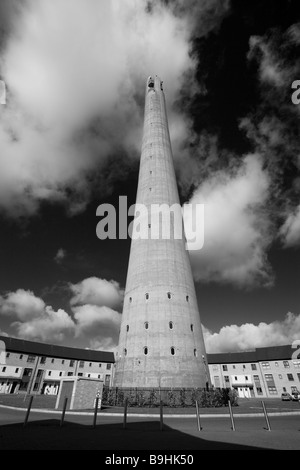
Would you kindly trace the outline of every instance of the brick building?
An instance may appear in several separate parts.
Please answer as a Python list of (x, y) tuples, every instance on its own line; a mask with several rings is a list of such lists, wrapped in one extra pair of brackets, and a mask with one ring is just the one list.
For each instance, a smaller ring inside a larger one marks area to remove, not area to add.
[(282, 392), (292, 393), (300, 390), (300, 361), (298, 358), (298, 350), (293, 349), (291, 345), (268, 347), (243, 352), (207, 354), (207, 356), (212, 384), (216, 387), (226, 388), (227, 387), (236, 389), (240, 397), (280, 397)]
[(59, 389), (61, 378), (68, 376), (74, 376), (96, 378), (102, 380), (106, 386), (111, 386), (114, 360), (114, 354), (110, 352), (99, 351), (67, 347), (34, 342), (7, 337), (0, 336), (0, 343), (2, 346), (0, 349), (0, 393), (25, 393), (48, 394), (57, 394)]

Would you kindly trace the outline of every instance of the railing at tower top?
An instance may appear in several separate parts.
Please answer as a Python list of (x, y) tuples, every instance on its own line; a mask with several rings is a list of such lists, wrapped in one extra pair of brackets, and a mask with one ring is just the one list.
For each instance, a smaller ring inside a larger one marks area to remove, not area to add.
[(200, 407), (216, 407), (227, 406), (229, 400), (232, 406), (237, 405), (237, 392), (231, 389), (222, 389), (216, 388), (208, 390), (204, 388), (123, 388), (116, 387), (114, 388), (104, 387), (103, 391), (102, 402), (103, 406), (124, 406), (126, 398), (130, 407), (160, 407), (160, 400), (164, 406), (173, 407), (186, 407), (195, 406), (196, 400)]

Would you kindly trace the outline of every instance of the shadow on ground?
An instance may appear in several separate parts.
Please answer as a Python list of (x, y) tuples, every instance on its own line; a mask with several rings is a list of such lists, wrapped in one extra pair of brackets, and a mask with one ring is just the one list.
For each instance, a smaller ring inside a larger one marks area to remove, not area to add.
[(122, 450), (172, 450), (176, 451), (187, 450), (260, 450), (264, 447), (259, 447), (220, 442), (205, 439), (187, 434), (164, 425), (163, 432), (159, 428), (159, 421), (141, 421), (137, 423), (129, 423), (124, 430), (121, 424), (102, 424), (95, 427), (70, 422), (66, 421), (61, 428), (59, 419), (50, 419), (40, 421), (30, 421), (25, 428), (22, 423), (0, 426), (0, 449), (5, 450), (109, 450), (115, 451)]

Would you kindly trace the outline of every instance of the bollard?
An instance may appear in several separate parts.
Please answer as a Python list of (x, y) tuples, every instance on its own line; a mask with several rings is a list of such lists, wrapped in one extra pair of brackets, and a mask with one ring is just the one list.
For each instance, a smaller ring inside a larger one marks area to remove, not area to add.
[(235, 431), (235, 427), (233, 415), (231, 404), (230, 399), (228, 402), (230, 416), (231, 422), (231, 426), (232, 424), (231, 428), (234, 432)]
[(65, 414), (66, 409), (67, 405), (68, 399), (66, 396), (65, 399), (63, 409), (60, 423), (60, 427), (64, 426), (63, 425)]
[(123, 425), (123, 429), (126, 429), (127, 423), (127, 409), (128, 403), (128, 399), (126, 396), (124, 404), (124, 412)]
[(196, 413), (197, 419), (198, 431), (201, 431), (202, 429), (200, 419), (199, 408), (197, 400), (196, 401)]
[(95, 404), (94, 416), (93, 421), (93, 428), (97, 427), (96, 426), (97, 419), (98, 405), (99, 401), (99, 397), (96, 397)]
[(23, 425), (25, 427), (27, 423), (29, 416), (32, 403), (33, 399), (33, 395), (31, 395), (30, 398), (26, 414), (25, 419)]
[(160, 402), (160, 431), (163, 431), (163, 410), (162, 399)]
[(261, 401), (263, 409), (264, 415), (266, 420), (267, 428), (268, 431), (271, 431), (270, 425), (267, 413), (264, 402), (262, 401)]

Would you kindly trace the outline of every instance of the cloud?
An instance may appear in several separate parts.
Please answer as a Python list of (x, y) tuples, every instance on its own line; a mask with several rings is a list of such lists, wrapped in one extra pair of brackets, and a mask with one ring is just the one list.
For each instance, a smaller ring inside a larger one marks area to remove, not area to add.
[(54, 258), (54, 261), (58, 264), (60, 264), (66, 256), (66, 250), (65, 250), (62, 248), (60, 248), (57, 252)]
[(90, 196), (92, 182), (114, 155), (122, 153), (128, 165), (131, 158), (140, 153), (142, 128), (145, 81), (148, 75), (156, 73), (164, 79), (170, 114), (170, 130), (174, 140), (175, 153), (180, 144), (174, 136), (179, 128), (181, 140), (189, 136), (189, 124), (178, 107), (173, 106), (187, 77), (193, 77), (198, 61), (190, 54), (192, 34), (203, 35), (218, 25), (229, 7), (229, 1), (193, 2), (187, 7), (181, 0), (169, 5), (158, 1), (153, 2), (78, 0), (42, 0), (38, 2), (27, 0), (13, 13), (0, 64), (0, 70), (9, 90), (7, 106), (0, 109), (1, 170), (0, 179), (0, 206), (11, 216), (36, 213), (41, 201), (48, 200), (67, 204), (71, 213), (83, 210)]
[(293, 213), (289, 213), (284, 223), (280, 229), (280, 234), (283, 241), (284, 247), (289, 247), (296, 246), (300, 245), (300, 204)]
[(0, 314), (9, 319), (11, 332), (24, 339), (60, 342), (64, 341), (66, 337), (73, 338), (83, 337), (88, 343), (113, 349), (118, 343), (121, 315), (116, 309), (121, 309), (124, 292), (116, 281), (92, 277), (83, 280), (76, 284), (69, 284), (68, 288), (72, 296), (70, 300), (71, 314), (62, 309), (55, 310), (52, 306), (48, 305), (31, 291), (20, 289), (14, 292), (10, 292), (0, 297)]
[(250, 323), (246, 323), (239, 326), (233, 325), (222, 327), (218, 333), (214, 333), (203, 326), (203, 330), (206, 347), (208, 353), (227, 352), (242, 351), (262, 347), (291, 344), (294, 341), (300, 338), (300, 316), (289, 312), (286, 316), (283, 321), (275, 321), (268, 324), (263, 322), (256, 325)]
[[(268, 174), (263, 170), (261, 161), (259, 156), (254, 154), (245, 157), (239, 167), (231, 170), (221, 170), (213, 174), (197, 188), (189, 202), (191, 204), (204, 204), (204, 245), (201, 250), (189, 252), (195, 279), (204, 282), (216, 281), (226, 283), (232, 283), (239, 286), (252, 286), (258, 283), (268, 285), (272, 282), (272, 274), (265, 254), (271, 240), (270, 235), (271, 228), (269, 220), (265, 213), (264, 206), (268, 198), (269, 184)], [(185, 226), (191, 225), (186, 219)], [(192, 238), (191, 234), (187, 234), (187, 239)]]
[(70, 301), (72, 306), (88, 304), (101, 307), (104, 306), (112, 308), (120, 308), (123, 300), (124, 292), (120, 287), (119, 283), (113, 280), (109, 281), (95, 277), (90, 277), (76, 284), (70, 284), (70, 288), (73, 295)]
[(6, 316), (13, 316), (17, 318), (22, 321), (32, 320), (33, 319), (39, 317), (45, 308), (45, 304), (43, 300), (38, 297), (36, 297), (32, 291), (27, 291), (23, 289), (18, 289), (17, 291), (8, 293), (2, 297), (0, 295), (0, 313)]
[(104, 306), (101, 307), (93, 305), (84, 305), (82, 306), (74, 307), (74, 317), (76, 321), (77, 335), (83, 334), (90, 337), (93, 344), (96, 340), (99, 348), (101, 344), (111, 348), (116, 346), (118, 342), (121, 319), (121, 315), (119, 312), (115, 311), (108, 307)]

